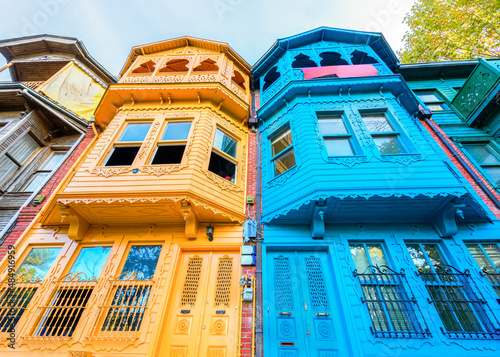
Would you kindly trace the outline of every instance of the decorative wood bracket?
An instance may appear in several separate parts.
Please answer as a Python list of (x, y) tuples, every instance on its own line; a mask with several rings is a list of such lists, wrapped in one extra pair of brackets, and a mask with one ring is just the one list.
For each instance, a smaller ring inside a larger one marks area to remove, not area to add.
[(310, 223), (311, 235), (313, 239), (323, 239), (325, 234), (325, 230), (324, 215), (326, 211), (326, 202), (322, 199), (316, 202), (312, 218)]
[(457, 214), (461, 216), (463, 215), (461, 208), (466, 206), (459, 200), (455, 198), (453, 201), (448, 203), (436, 214), (432, 220), (433, 225), (436, 232), (442, 237), (450, 237), (455, 235), (458, 231), (456, 220), (456, 216)]
[(86, 235), (90, 226), (90, 224), (73, 209), (67, 205), (59, 204), (61, 216), (61, 220), (68, 218), (70, 223), (68, 233), (68, 237), (73, 240), (77, 241), (81, 241)]
[(190, 202), (186, 201), (181, 201), (181, 212), (185, 220), (185, 234), (188, 239), (196, 239), (198, 234), (198, 230), (199, 222), (196, 216), (193, 208)]

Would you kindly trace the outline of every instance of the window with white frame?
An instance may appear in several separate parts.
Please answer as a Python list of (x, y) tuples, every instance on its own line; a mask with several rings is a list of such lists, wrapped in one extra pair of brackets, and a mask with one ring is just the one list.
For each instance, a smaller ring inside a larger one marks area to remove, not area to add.
[(477, 143), (465, 144), (464, 142), (463, 147), (469, 154), (473, 159), (482, 169), (488, 177), (496, 186), (500, 186), (500, 154), (495, 148), (494, 144), (488, 143)]
[(14, 174), (21, 167), (40, 149), (40, 145), (28, 134), (26, 134), (20, 138), (12, 145), (8, 149), (5, 155), (0, 158), (0, 184), (2, 185), (8, 181)]
[(386, 155), (402, 154), (408, 152), (401, 141), (400, 132), (393, 127), (386, 113), (361, 113), (361, 115), (366, 127), (370, 133), (380, 153)]
[(159, 140), (154, 154), (151, 161), (151, 165), (164, 164), (180, 164), (182, 160), (191, 128), (191, 121), (174, 122), (168, 122)]
[(236, 182), (237, 164), (237, 153), (238, 141), (218, 128), (217, 127), (209, 164), (208, 170), (234, 183)]
[(296, 165), (292, 136), (290, 128), (286, 128), (280, 132), (271, 139), (271, 147), (273, 171), (274, 176), (278, 176)]
[(104, 166), (128, 166), (132, 164), (151, 126), (151, 122), (143, 123), (135, 123), (131, 122), (126, 124), (125, 130), (124, 130), (119, 138), (114, 144), (114, 146), (105, 163)]
[(40, 166), (37, 170), (32, 176), (30, 180), (23, 189), (23, 191), (32, 192), (36, 190), (47, 178), (54, 169), (56, 169), (66, 155), (66, 151), (53, 151), (50, 155)]
[(328, 153), (328, 156), (349, 156), (356, 155), (356, 149), (354, 148), (352, 135), (341, 114), (324, 114), (318, 113), (317, 116), (319, 128), (324, 140), (324, 143)]

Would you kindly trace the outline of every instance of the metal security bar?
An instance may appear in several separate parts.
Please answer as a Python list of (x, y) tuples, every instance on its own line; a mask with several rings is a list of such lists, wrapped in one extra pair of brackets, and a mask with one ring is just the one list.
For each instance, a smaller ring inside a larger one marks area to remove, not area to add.
[(97, 281), (96, 276), (90, 279), (83, 273), (70, 273), (60, 280), (54, 281), (55, 286), (54, 291), (49, 301), (49, 305), (37, 307), (41, 310), (39, 322), (29, 339), (69, 339), (71, 338), (86, 307)]
[(35, 281), (31, 281), (29, 275), (24, 274), (17, 277), (12, 285), (9, 285), (8, 280), (5, 280), (0, 283), (0, 332), (13, 332), (16, 325), (23, 314), (34, 295), (41, 284), (41, 279), (36, 279)]
[(371, 331), (374, 336), (379, 337), (423, 338), (431, 335), (416, 301), (407, 283), (403, 268), (399, 273), (386, 266), (377, 266), (369, 265), (363, 273), (358, 273), (356, 268), (353, 272), (354, 277), (357, 277), (360, 283), (364, 297), (361, 298), (362, 303), (366, 303), (372, 322)]
[[(493, 272), (489, 272), (487, 267), (486, 269), (486, 267), (482, 269), (481, 275), (486, 277), (491, 283), (492, 284), (494, 289), (499, 297), (500, 298), (500, 275), (497, 271)], [(500, 299), (498, 299), (499, 303)]]
[(97, 320), (97, 325), (90, 339), (99, 340), (132, 340), (138, 338), (139, 331), (154, 281), (152, 279), (146, 280), (141, 272), (125, 272), (118, 279), (109, 279), (109, 293), (106, 298), (107, 305), (98, 306), (99, 312)]
[[(419, 270), (417, 274), (423, 280), (430, 296), (429, 303), (433, 303), (444, 325), (443, 334), (451, 338), (494, 338), (500, 336), (499, 323), (479, 291), (468, 270), (462, 272), (452, 266), (445, 265), (443, 266), (434, 266), (435, 272)], [(491, 321), (490, 316), (495, 320)]]

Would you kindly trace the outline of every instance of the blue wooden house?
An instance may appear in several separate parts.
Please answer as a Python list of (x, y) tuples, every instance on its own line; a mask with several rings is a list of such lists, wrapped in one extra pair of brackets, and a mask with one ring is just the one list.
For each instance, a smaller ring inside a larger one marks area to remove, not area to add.
[[(500, 356), (500, 286), (494, 274), (486, 275), (476, 261), (498, 261), (500, 236), (497, 217), (475, 186), (442, 148), (428, 128), (431, 104), (447, 105), (441, 120), (463, 123), (463, 119), (451, 109), (451, 102), (479, 62), (464, 63), (459, 76), (448, 83), (449, 91), (443, 90), (443, 103), (428, 101), (432, 86), (442, 83), (438, 70), (419, 69), (427, 84), (420, 80), (418, 70), (400, 65), (396, 56), (381, 34), (342, 30), (324, 27), (277, 41), (254, 66), (253, 73), (260, 103), (257, 113), (261, 147), (263, 244), (262, 248), (264, 348), (265, 356)], [(464, 123), (463, 135), (473, 129)]]

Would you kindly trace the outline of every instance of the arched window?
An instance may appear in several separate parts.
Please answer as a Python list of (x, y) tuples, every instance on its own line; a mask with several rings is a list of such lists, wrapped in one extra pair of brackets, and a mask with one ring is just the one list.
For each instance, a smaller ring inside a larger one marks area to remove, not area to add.
[(234, 72), (234, 76), (231, 78), (233, 82), (235, 82), (238, 86), (244, 90), (246, 90), (245, 84), (245, 80), (243, 76), (242, 76), (240, 72), (235, 70)]
[(366, 52), (358, 51), (360, 50), (356, 50), (351, 53), (351, 60), (353, 64), (374, 64), (379, 62), (374, 58), (370, 56), (368, 56)]
[(295, 60), (292, 64), (292, 68), (300, 68), (313, 67), (317, 67), (317, 64), (313, 61), (311, 60), (309, 56), (308, 56), (301, 53), (299, 55), (295, 56)]
[(200, 64), (198, 66), (193, 69), (193, 71), (206, 71), (215, 72), (219, 70), (219, 68), (216, 64), (216, 61), (215, 61), (211, 59), (207, 59), (200, 62)]
[(154, 71), (156, 63), (151, 60), (148, 61), (143, 63), (132, 71), (132, 73), (137, 74), (142, 74), (151, 73)]
[(271, 68), (264, 78), (264, 83), (263, 90), (265, 90), (269, 87), (280, 77), (280, 73), (277, 70), (277, 66), (276, 66), (272, 68)]
[(337, 52), (324, 52), (319, 55), (323, 59), (319, 62), (321, 66), (331, 66), (344, 65), (348, 65), (348, 62), (342, 58), (341, 54)]
[(187, 72), (189, 67), (185, 66), (190, 62), (186, 59), (174, 59), (167, 62), (164, 67), (159, 70), (159, 72), (163, 73), (174, 72)]

